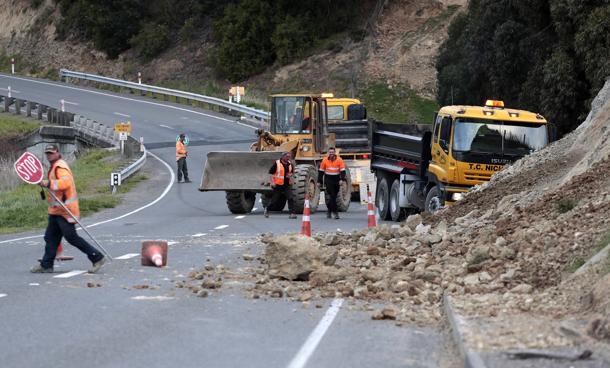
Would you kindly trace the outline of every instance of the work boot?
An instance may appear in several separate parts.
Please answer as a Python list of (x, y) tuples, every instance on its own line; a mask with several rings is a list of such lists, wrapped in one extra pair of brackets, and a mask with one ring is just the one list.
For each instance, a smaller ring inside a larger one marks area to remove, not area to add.
[(264, 217), (267, 218), (269, 217), (269, 212), (267, 208), (265, 208), (264, 211)]
[(295, 219), (297, 218), (296, 214), (292, 213), (290, 213), (289, 218), (290, 219)]
[(185, 178), (184, 183), (191, 183), (191, 180), (190, 179), (186, 179)]
[(337, 211), (334, 216), (335, 219), (340, 219), (339, 213)]
[(105, 257), (100, 260), (94, 263), (93, 263), (92, 267), (87, 271), (90, 273), (97, 273), (102, 267), (106, 262), (106, 258)]
[(53, 267), (48, 268), (44, 268), (39, 264), (38, 264), (34, 266), (30, 269), (31, 274), (32, 273), (53, 273)]
[(331, 218), (331, 211), (327, 211), (326, 217), (329, 219)]

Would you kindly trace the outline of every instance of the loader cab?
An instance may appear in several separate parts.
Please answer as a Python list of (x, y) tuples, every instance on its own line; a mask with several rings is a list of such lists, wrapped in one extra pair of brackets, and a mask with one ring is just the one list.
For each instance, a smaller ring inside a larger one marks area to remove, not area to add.
[(327, 106), (325, 97), (314, 95), (273, 95), (272, 102), (270, 130), (273, 135), (295, 136), (290, 140), (295, 139), (304, 140), (308, 143), (314, 143), (317, 152), (323, 152), (326, 132), (327, 112)]

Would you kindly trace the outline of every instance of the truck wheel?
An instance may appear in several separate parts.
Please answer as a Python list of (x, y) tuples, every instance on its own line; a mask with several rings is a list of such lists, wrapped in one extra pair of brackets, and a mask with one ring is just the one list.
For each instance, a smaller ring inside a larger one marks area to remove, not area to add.
[(389, 192), (388, 181), (386, 177), (378, 178), (376, 198), (375, 197), (376, 207), (379, 212), (380, 220), (390, 220), (389, 201)]
[[(351, 200), (352, 193), (351, 178), (350, 173), (348, 168), (346, 168), (346, 182), (340, 182), (340, 187), (339, 192), (337, 198), (337, 208), (339, 212), (345, 212), (348, 210)], [(330, 200), (330, 197), (325, 191), (325, 201), (327, 204)]]
[(294, 171), (294, 183), (292, 186), (292, 192), (294, 200), (294, 209), (295, 213), (301, 214), (303, 213), (305, 198), (305, 193), (308, 192), (310, 201), (310, 210), (313, 214), (317, 209), (320, 196), (319, 188), (316, 186), (318, 173), (314, 165), (302, 164), (301, 165), (297, 165)]
[(226, 191), (226, 199), (227, 205), (230, 211), (235, 214), (241, 214), (250, 213), (255, 204), (256, 194), (255, 192), (245, 191)]
[(438, 186), (433, 186), (429, 191), (426, 197), (425, 206), (425, 211), (434, 214), (444, 206), (444, 203), (441, 192), (438, 188)]
[(287, 199), (284, 195), (280, 195), (275, 198), (274, 200), (273, 195), (274, 194), (263, 194), (262, 197), (262, 203), (263, 207), (268, 208), (269, 211), (283, 211), (287, 201)]
[(389, 200), (389, 210), (391, 219), (396, 222), (402, 221), (405, 217), (406, 211), (400, 207), (399, 203), (400, 187), (400, 179), (395, 179), (392, 184), (390, 191)]

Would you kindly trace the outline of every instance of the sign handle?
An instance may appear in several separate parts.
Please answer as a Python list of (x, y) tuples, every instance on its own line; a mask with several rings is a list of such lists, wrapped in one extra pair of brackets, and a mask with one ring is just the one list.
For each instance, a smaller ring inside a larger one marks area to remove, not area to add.
[(89, 232), (76, 217), (65, 205), (62, 201), (60, 201), (56, 195), (50, 190), (47, 189), (48, 193), (61, 205), (63, 209), (67, 211), (70, 216), (76, 221), (87, 234), (103, 252), (109, 259), (111, 262), (113, 259), (109, 253), (103, 247)]

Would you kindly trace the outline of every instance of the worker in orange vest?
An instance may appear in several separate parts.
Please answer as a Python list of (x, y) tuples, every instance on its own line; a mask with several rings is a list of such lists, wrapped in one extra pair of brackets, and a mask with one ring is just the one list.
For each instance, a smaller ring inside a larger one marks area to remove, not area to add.
[(319, 185), (324, 185), (326, 193), (329, 195), (330, 199), (326, 204), (327, 208), (327, 218), (331, 218), (331, 214), (334, 213), (335, 219), (339, 219), (337, 204), (337, 199), (340, 189), (340, 181), (346, 181), (346, 168), (342, 158), (336, 155), (336, 151), (334, 147), (330, 147), (328, 151), (327, 157), (325, 157), (319, 167), (318, 181)]
[[(53, 273), (53, 265), (62, 236), (71, 244), (87, 255), (92, 264), (89, 273), (96, 273), (107, 261), (102, 253), (77, 234), (75, 226), (76, 220), (50, 195), (48, 201), (48, 225), (45, 232), (44, 239), (46, 244), (43, 257), (39, 264), (30, 269), (34, 273)], [(51, 166), (47, 175), (47, 180), (42, 180), (39, 185), (45, 187), (57, 197), (77, 219), (80, 213), (78, 199), (73, 174), (67, 163), (63, 159), (56, 144), (47, 145), (44, 151)]]
[(191, 182), (188, 176), (188, 170), (186, 160), (188, 153), (185, 143), (184, 144), (185, 138), (185, 134), (181, 133), (177, 142), (176, 143), (176, 150), (177, 172), (177, 182), (180, 183), (184, 174), (184, 183), (189, 183)]
[[(293, 166), (291, 160), (291, 152), (284, 152), (279, 160), (276, 160), (269, 170), (270, 178), (270, 182), (273, 189), (272, 197), (267, 203), (272, 203), (283, 195), (287, 198), (289, 211), (289, 219), (295, 219), (297, 218), (294, 212), (294, 200), (292, 192), (293, 176)], [(266, 206), (264, 209), (264, 216), (269, 218), (269, 212)]]

